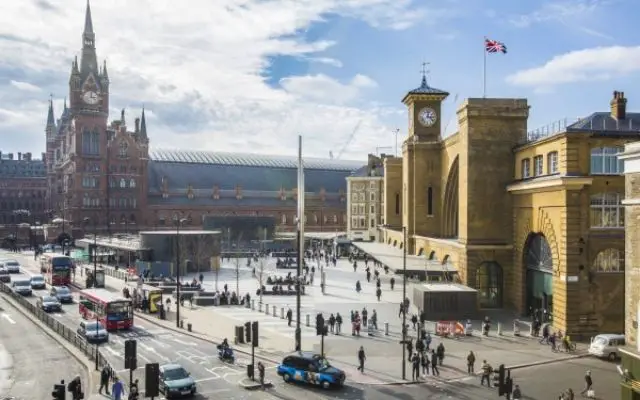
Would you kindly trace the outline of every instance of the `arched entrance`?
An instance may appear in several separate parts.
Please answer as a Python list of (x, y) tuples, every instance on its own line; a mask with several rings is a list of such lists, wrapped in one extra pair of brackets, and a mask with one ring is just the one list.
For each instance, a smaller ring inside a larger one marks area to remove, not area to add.
[(503, 270), (500, 264), (494, 261), (487, 261), (489, 262), (484, 262), (477, 268), (476, 275), (476, 289), (478, 290), (479, 298), (479, 304), (481, 308), (501, 308), (503, 305)]
[(459, 159), (456, 157), (449, 171), (445, 188), (443, 210), (443, 233), (444, 237), (449, 237), (453, 238), (458, 236), (458, 222), (459, 200), (458, 188), (459, 184)]
[(527, 239), (524, 249), (524, 265), (526, 272), (526, 302), (527, 310), (531, 311), (540, 310), (538, 311), (546, 310), (549, 318), (553, 315), (553, 255), (549, 243), (543, 234), (539, 233), (531, 233)]

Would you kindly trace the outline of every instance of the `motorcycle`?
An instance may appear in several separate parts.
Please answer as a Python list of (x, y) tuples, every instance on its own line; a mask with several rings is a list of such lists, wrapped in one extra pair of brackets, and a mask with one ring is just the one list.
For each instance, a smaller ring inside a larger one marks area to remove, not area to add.
[(221, 361), (226, 362), (234, 363), (235, 361), (235, 356), (233, 350), (229, 347), (219, 347), (218, 350), (218, 356)]

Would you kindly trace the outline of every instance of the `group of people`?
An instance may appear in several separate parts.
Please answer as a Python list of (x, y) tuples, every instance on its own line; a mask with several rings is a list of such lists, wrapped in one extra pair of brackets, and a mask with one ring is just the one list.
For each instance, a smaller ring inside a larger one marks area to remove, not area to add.
[[(125, 384), (115, 375), (113, 370), (106, 364), (102, 369), (100, 375), (100, 381), (99, 394), (101, 394), (104, 389), (106, 395), (111, 397), (114, 400), (125, 400)], [(129, 386), (127, 400), (139, 400), (139, 382), (136, 378)]]

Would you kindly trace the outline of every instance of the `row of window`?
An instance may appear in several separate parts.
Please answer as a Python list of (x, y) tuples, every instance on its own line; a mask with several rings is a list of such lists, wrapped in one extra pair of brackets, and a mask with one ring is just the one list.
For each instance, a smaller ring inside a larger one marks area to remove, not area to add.
[(625, 211), (622, 203), (623, 195), (616, 193), (602, 193), (591, 196), (590, 207), (590, 226), (593, 228), (623, 228)]
[[(363, 182), (352, 182), (351, 185), (352, 190), (357, 191), (364, 191), (366, 188), (366, 184)], [(377, 190), (378, 188), (378, 182), (376, 181), (370, 181), (369, 184), (369, 189), (373, 190)]]
[[(357, 229), (367, 229), (366, 217), (352, 217), (351, 220), (351, 224), (350, 229), (354, 230)], [(375, 223), (375, 218), (371, 218), (369, 221), (369, 227), (371, 228), (375, 228), (376, 224)]]
[(131, 188), (131, 189), (136, 188), (137, 184), (136, 185), (136, 180), (133, 178), (127, 178), (129, 179), (121, 178), (112, 178), (114, 177), (110, 178), (109, 183), (110, 188), (118, 188), (122, 189)]
[(124, 174), (128, 172), (132, 174), (136, 174), (138, 169), (134, 166), (120, 165), (110, 165), (109, 168), (109, 172), (115, 174), (115, 173), (119, 173)]
[[(311, 219), (314, 224), (319, 224), (321, 220), (326, 224), (330, 222), (334, 224), (338, 224), (338, 215), (329, 216), (325, 215), (321, 218), (316, 214), (312, 214)], [(281, 214), (281, 224), (286, 225), (289, 223), (295, 223), (297, 217), (296, 215), (288, 216), (285, 214)], [(305, 223), (309, 223), (309, 219), (307, 215), (304, 215)], [(344, 221), (344, 215), (343, 217), (343, 223)]]
[(606, 249), (597, 254), (595, 258), (592, 266), (592, 270), (596, 272), (606, 273), (619, 272), (624, 272), (625, 268), (625, 256), (624, 251), (616, 249)]
[(7, 190), (0, 192), (0, 197), (7, 197), (9, 198), (14, 197), (21, 198), (25, 197), (38, 198), (42, 198), (46, 197), (46, 190), (39, 191), (41, 190), (35, 191), (21, 191)]
[[(362, 204), (353, 204), (351, 207), (351, 214), (354, 215), (365, 215), (367, 209), (366, 205)], [(375, 214), (376, 210), (376, 209), (375, 205), (369, 205), (369, 213), (371, 214)]]
[[(365, 195), (367, 194), (360, 192), (362, 193), (352, 193), (351, 196), (351, 200), (354, 202), (358, 202), (358, 201), (362, 202), (366, 201), (367, 196)], [(376, 193), (374, 192), (370, 192), (369, 196), (369, 200), (372, 201), (376, 201)]]
[[(624, 162), (617, 157), (625, 150), (621, 147), (599, 147), (591, 150), (590, 157), (590, 174), (595, 175), (615, 175), (624, 173)], [(558, 172), (558, 152), (554, 151), (546, 154), (546, 170), (545, 172), (544, 156), (540, 155), (533, 157), (533, 166), (530, 158), (526, 158), (521, 161), (521, 177), (523, 179), (545, 175), (551, 175)]]
[(98, 177), (90, 176), (83, 176), (81, 181), (83, 189), (84, 188), (98, 188), (99, 186), (99, 179)]
[(0, 204), (0, 211), (9, 211), (21, 209), (32, 210), (44, 210), (44, 202), (40, 201), (20, 201), (16, 202), (8, 201), (9, 202), (2, 201)]

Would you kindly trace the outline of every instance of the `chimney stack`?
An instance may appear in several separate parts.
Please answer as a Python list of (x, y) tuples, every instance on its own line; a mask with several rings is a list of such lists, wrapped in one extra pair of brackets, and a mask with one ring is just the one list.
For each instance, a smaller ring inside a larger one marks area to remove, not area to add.
[(8, 158), (9, 160), (13, 160), (14, 158), (14, 154), (12, 153), (8, 153)]
[(25, 159), (30, 162), (31, 160), (32, 162), (32, 154), (31, 152), (27, 152), (26, 154), (25, 152)]
[(42, 152), (44, 153), (41, 153), (41, 159), (43, 162), (46, 161), (46, 153)]
[(613, 98), (610, 103), (611, 111), (611, 117), (617, 120), (621, 120), (626, 118), (626, 108), (627, 100), (624, 95), (624, 92), (614, 91), (613, 94)]
[(135, 118), (135, 131), (134, 131), (136, 134), (139, 133), (140, 122), (140, 118)]
[(22, 153), (20, 152), (17, 153), (18, 157), (18, 161), (21, 161), (22, 159)]

